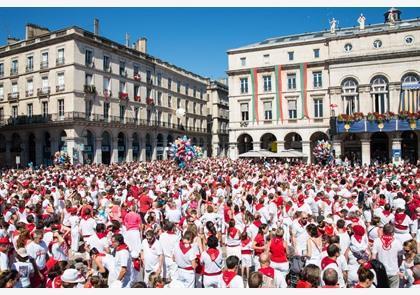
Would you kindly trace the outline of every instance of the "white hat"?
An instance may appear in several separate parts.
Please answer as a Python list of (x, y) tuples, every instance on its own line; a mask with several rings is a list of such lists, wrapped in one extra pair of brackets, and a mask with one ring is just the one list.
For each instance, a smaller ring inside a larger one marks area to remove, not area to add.
[(70, 283), (81, 283), (85, 281), (84, 277), (75, 269), (66, 269), (62, 275), (61, 274), (61, 279), (63, 282)]
[(26, 249), (22, 247), (23, 248), (19, 248), (16, 252), (20, 257), (24, 258), (28, 257), (27, 251)]

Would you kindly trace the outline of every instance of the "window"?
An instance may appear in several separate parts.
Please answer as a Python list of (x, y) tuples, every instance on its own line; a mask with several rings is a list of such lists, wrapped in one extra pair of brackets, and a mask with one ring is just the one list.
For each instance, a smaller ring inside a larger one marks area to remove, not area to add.
[(193, 108), (192, 113), (194, 113), (195, 115), (196, 111), (196, 102), (193, 103)]
[(193, 92), (193, 97), (196, 97), (196, 88), (194, 85)]
[(126, 65), (124, 61), (120, 61), (119, 70), (120, 76), (121, 76), (125, 77), (126, 75), (126, 71), (125, 69)]
[(172, 79), (170, 78), (168, 78), (168, 89), (171, 90), (172, 86)]
[(0, 100), (3, 100), (4, 98), (4, 87), (1, 83), (0, 85)]
[(181, 106), (181, 99), (179, 98), (177, 98), (177, 108), (180, 108)]
[(138, 121), (139, 111), (139, 107), (135, 107), (134, 110), (134, 120), (136, 124)]
[(93, 54), (92, 50), (88, 49), (86, 49), (85, 52), (85, 65), (90, 67), (91, 66), (93, 65)]
[(49, 68), (48, 67), (48, 52), (43, 52), (42, 55), (41, 62), (41, 66), (40, 64), (41, 69)]
[(119, 92), (124, 93), (126, 93), (126, 83), (124, 81), (120, 81), (119, 86)]
[(271, 81), (271, 76), (263, 76), (264, 91), (267, 92), (271, 91), (272, 90)]
[(404, 39), (405, 43), (409, 45), (413, 44), (414, 42), (414, 37), (412, 36), (406, 36)]
[(148, 70), (147, 69), (146, 76), (147, 83), (152, 84), (152, 81), (151, 72), (152, 71)]
[(168, 107), (172, 107), (172, 96), (170, 95), (168, 95)]
[(157, 96), (157, 105), (160, 105), (158, 106), (162, 105), (162, 92), (158, 91)]
[(387, 81), (384, 77), (380, 76), (373, 79), (371, 85), (371, 93), (374, 100), (373, 102), (374, 104), (374, 108), (375, 112), (381, 113), (381, 114), (386, 112), (387, 111), (388, 99), (388, 85)]
[(110, 104), (109, 102), (105, 102), (103, 106), (103, 111), (104, 119), (108, 119), (109, 118), (109, 114)]
[(15, 75), (18, 74), (18, 60), (13, 60), (11, 64), (11, 75)]
[(316, 88), (321, 88), (322, 86), (322, 72), (318, 71), (320, 72), (313, 72), (313, 87)]
[(133, 75), (138, 75), (139, 73), (139, 66), (137, 65), (133, 65)]
[(352, 48), (352, 44), (348, 43), (346, 44), (345, 44), (344, 48), (345, 52), (351, 52)]
[(110, 69), (110, 57), (105, 55), (103, 57), (103, 67), (104, 71), (109, 71)]
[(345, 111), (347, 115), (351, 115), (358, 110), (357, 99), (357, 82), (353, 79), (349, 78), (349, 79), (344, 80), (342, 84), (342, 94), (344, 106)]
[(111, 88), (111, 79), (108, 77), (104, 77), (103, 80), (103, 85), (104, 91), (109, 91)]
[(34, 104), (31, 103), (27, 104), (27, 115), (28, 117), (32, 117), (33, 115), (33, 105)]
[(158, 86), (161, 86), (162, 79), (162, 75), (159, 73), (158, 72), (157, 78), (157, 82)]
[(30, 79), (28, 80), (27, 81), (27, 96), (32, 96), (33, 94), (33, 81), (34, 80)]
[(185, 95), (187, 95), (188, 97), (189, 93), (189, 84), (186, 84), (185, 87)]
[(288, 52), (288, 59), (289, 61), (293, 61), (294, 59), (294, 52)]
[(93, 85), (93, 78), (92, 74), (86, 74), (85, 77), (85, 85)]
[(242, 57), (240, 58), (241, 66), (245, 67), (243, 66), (246, 66), (246, 57)]
[(376, 48), (381, 48), (382, 46), (382, 41), (380, 40), (375, 40), (373, 43), (373, 47)]
[(33, 56), (28, 56), (27, 58), (26, 71), (28, 72), (33, 71), (33, 64), (34, 66), (33, 61), (34, 61)]
[(315, 58), (319, 58), (320, 56), (320, 49), (313, 49), (314, 57)]
[(13, 94), (18, 93), (18, 86), (17, 82), (13, 82), (12, 85), (12, 92)]
[(172, 114), (168, 114), (167, 120), (168, 126), (171, 126), (172, 122)]
[(0, 77), (4, 76), (4, 64), (2, 63), (0, 63)]
[(139, 97), (140, 97), (140, 86), (138, 85), (134, 85), (134, 96)]
[(119, 108), (119, 115), (120, 121), (124, 121), (125, 113), (125, 107), (124, 105), (120, 105)]
[(186, 101), (185, 104), (185, 108), (186, 112), (189, 112), (189, 101)]
[(58, 114), (60, 118), (64, 117), (64, 99), (59, 99), (58, 102)]
[(177, 92), (180, 93), (181, 86), (180, 81), (177, 81)]
[(267, 120), (272, 120), (272, 103), (271, 101), (269, 102), (264, 102), (264, 119)]
[(161, 122), (162, 112), (158, 110), (157, 113), (157, 123), (159, 127), (161, 124)]
[(242, 94), (247, 93), (248, 93), (248, 78), (241, 78), (240, 81), (241, 92)]
[(57, 57), (56, 64), (59, 65), (65, 64), (64, 63), (64, 48), (60, 48), (61, 49), (58, 49), (57, 53)]
[(48, 117), (48, 101), (43, 101), (42, 104), (42, 116), (45, 117), (43, 118)]
[(288, 103), (289, 119), (297, 119), (297, 100), (289, 100)]
[(204, 91), (202, 88), (200, 91), (200, 99), (203, 99), (203, 95)]
[(149, 109), (147, 109), (147, 117), (146, 117), (148, 125), (149, 125), (149, 124), (151, 120), (151, 110)]
[(0, 108), (0, 121), (3, 121), (4, 119), (4, 108)]
[(264, 54), (263, 56), (263, 60), (264, 64), (269, 64), (270, 60), (270, 55), (268, 54)]
[(203, 115), (203, 104), (201, 104), (200, 107), (200, 115)]
[(295, 90), (296, 88), (296, 74), (287, 74), (288, 90)]
[(249, 121), (249, 104), (247, 103), (241, 103), (240, 105), (241, 113), (241, 117), (242, 121)]
[(314, 99), (314, 114), (315, 118), (322, 118), (323, 116), (323, 100), (321, 99)]
[(85, 106), (86, 116), (87, 117), (89, 118), (92, 114), (93, 108), (93, 101), (91, 100), (86, 100)]
[(57, 87), (59, 91), (65, 90), (64, 89), (65, 84), (64, 77), (64, 73), (58, 73), (57, 76), (57, 83), (58, 87)]
[(18, 106), (16, 105), (14, 106), (12, 106), (12, 116), (13, 118), (17, 118), (18, 114)]

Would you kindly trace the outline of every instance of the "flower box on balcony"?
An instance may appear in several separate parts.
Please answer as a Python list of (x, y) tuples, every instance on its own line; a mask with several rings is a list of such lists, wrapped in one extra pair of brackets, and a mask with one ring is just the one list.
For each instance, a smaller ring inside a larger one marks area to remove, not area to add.
[(139, 81), (141, 80), (141, 78), (140, 74), (135, 74), (134, 76), (134, 80)]
[(84, 85), (84, 92), (88, 94), (96, 94), (96, 87), (93, 85)]
[(124, 92), (119, 92), (119, 99), (122, 100), (127, 100), (128, 98), (128, 93)]
[(138, 102), (140, 102), (141, 98), (139, 95), (135, 95), (137, 96), (134, 96), (134, 100)]
[(49, 96), (50, 92), (50, 87), (45, 87), (41, 88), (38, 88), (37, 93), (39, 97), (44, 97)]

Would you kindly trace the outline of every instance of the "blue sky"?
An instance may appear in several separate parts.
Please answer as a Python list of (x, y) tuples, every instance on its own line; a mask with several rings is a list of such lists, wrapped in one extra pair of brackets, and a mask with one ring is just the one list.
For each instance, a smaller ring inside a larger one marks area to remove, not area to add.
[[(333, 17), (339, 21), (338, 27), (356, 26), (358, 16), (362, 13), (366, 16), (366, 24), (382, 23), (384, 19), (383, 14), (388, 8), (281, 8), (144, 8), (138, 7), (134, 8), (0, 8), (0, 44), (5, 44), (8, 35), (24, 39), (24, 25), (29, 22), (54, 30), (74, 25), (93, 31), (93, 18), (100, 18), (100, 35), (104, 36), (117, 42), (124, 44), (126, 31), (131, 37), (131, 43), (139, 37), (145, 36), (148, 40), (148, 53), (161, 59), (206, 77), (215, 79), (225, 77), (227, 68), (227, 50), (278, 36), (323, 30), (329, 28), (328, 20)], [(420, 8), (400, 8), (402, 12), (402, 19), (409, 19), (420, 17)]]

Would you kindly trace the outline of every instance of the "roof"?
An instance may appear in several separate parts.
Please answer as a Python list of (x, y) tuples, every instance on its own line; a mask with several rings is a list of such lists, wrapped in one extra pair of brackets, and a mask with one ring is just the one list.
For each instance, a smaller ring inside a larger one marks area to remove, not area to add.
[(282, 151), (275, 153), (267, 150), (261, 149), (263, 150), (254, 151), (256, 150), (251, 150), (245, 153), (240, 154), (239, 157), (242, 158), (302, 158), (306, 157), (303, 153), (296, 150), (291, 149)]
[(420, 18), (397, 22), (395, 26), (391, 26), (386, 23), (367, 25), (363, 31), (359, 30), (359, 26), (344, 28), (338, 28), (335, 33), (331, 33), (329, 30), (307, 33), (283, 36), (271, 38), (259, 42), (234, 49), (227, 50), (229, 54), (238, 51), (260, 48), (269, 47), (286, 44), (291, 44), (312, 41), (320, 41), (329, 38), (351, 37), (363, 35), (371, 33), (385, 32), (394, 31), (400, 29), (413, 28), (420, 27)]

